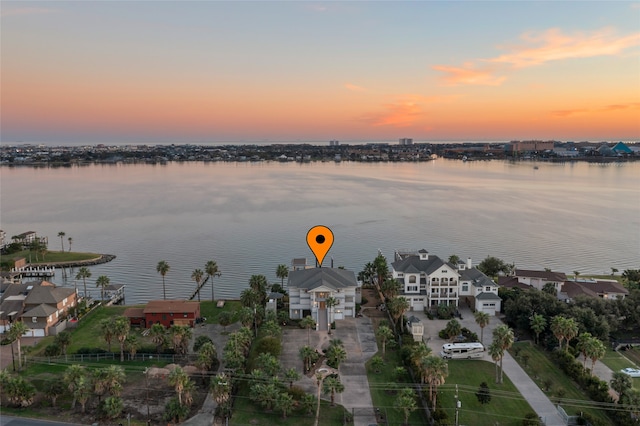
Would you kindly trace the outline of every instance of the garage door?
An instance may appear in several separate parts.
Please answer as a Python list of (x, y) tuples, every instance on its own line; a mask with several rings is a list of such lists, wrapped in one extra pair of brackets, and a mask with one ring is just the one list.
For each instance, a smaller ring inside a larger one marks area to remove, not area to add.
[(348, 318), (349, 317), (353, 317), (353, 310), (350, 308), (346, 308), (344, 312), (344, 316)]
[(334, 320), (340, 320), (344, 319), (344, 314), (341, 312), (335, 312), (334, 315)]
[(31, 329), (26, 333), (23, 335), (26, 337), (44, 337), (45, 335), (44, 329)]
[(412, 307), (414, 311), (423, 311), (424, 309), (424, 298), (414, 298), (412, 302)]

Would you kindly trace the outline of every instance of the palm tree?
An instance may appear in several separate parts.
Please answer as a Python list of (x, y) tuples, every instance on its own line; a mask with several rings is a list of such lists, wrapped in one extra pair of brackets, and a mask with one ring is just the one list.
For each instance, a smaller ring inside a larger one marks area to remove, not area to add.
[(129, 360), (135, 360), (135, 357), (138, 349), (139, 343), (138, 337), (134, 334), (129, 334), (126, 339), (125, 342), (125, 348), (129, 353)]
[(165, 343), (166, 339), (166, 330), (163, 324), (159, 323), (159, 322), (154, 324), (150, 327), (150, 331), (149, 333), (151, 337), (153, 343), (156, 344), (157, 352), (159, 354), (162, 347)]
[(105, 288), (109, 285), (110, 281), (110, 280), (107, 276), (103, 275), (99, 277), (98, 277), (96, 281), (96, 287), (100, 287), (101, 291), (101, 299), (102, 303), (104, 303), (105, 297), (104, 298)]
[(118, 340), (120, 344), (120, 362), (124, 362), (124, 348), (125, 342), (130, 330), (130, 323), (128, 317), (117, 317), (113, 323), (113, 333)]
[(448, 365), (445, 359), (436, 356), (428, 356), (423, 361), (422, 368), (425, 369), (424, 375), (429, 385), (429, 398), (432, 403), (432, 407), (435, 408), (437, 403), (437, 388), (444, 383), (448, 373)]
[(591, 371), (592, 375), (594, 374), (594, 370), (596, 361), (604, 357), (606, 353), (606, 348), (602, 342), (598, 338), (592, 337), (594, 338), (590, 339), (587, 345), (587, 355), (592, 362), (592, 366)]
[(304, 367), (304, 372), (308, 372), (311, 368), (311, 363), (315, 356), (316, 356), (316, 351), (308, 345), (304, 345), (299, 351), (300, 357), (302, 358)]
[(448, 259), (448, 263), (453, 264), (451, 265), (457, 266), (460, 262), (460, 258), (458, 255), (454, 254), (451, 254)]
[(313, 326), (314, 329), (316, 326), (316, 321), (309, 315), (308, 315), (302, 319), (299, 324), (302, 328), (306, 328), (308, 331), (308, 344), (310, 347), (310, 330)]
[(204, 275), (203, 271), (200, 269), (196, 269), (192, 272), (191, 279), (195, 281), (197, 285), (196, 290), (196, 291), (198, 295), (198, 300), (200, 303), (200, 282), (201, 282)]
[(166, 300), (166, 291), (165, 280), (165, 276), (168, 272), (170, 268), (169, 264), (165, 261), (163, 260), (158, 263), (156, 268), (157, 272), (161, 274), (163, 283), (163, 299)]
[(579, 335), (578, 339), (578, 343), (575, 348), (583, 355), (583, 368), (586, 368), (586, 362), (588, 358), (587, 355), (588, 347), (589, 343), (593, 336), (588, 332), (584, 332)]
[(281, 285), (283, 289), (284, 287), (284, 279), (288, 277), (288, 272), (289, 272), (288, 268), (285, 264), (281, 264), (277, 266), (276, 272), (276, 276), (281, 279)]
[(338, 369), (341, 362), (347, 359), (347, 353), (341, 341), (336, 342), (336, 339), (331, 339), (329, 347), (326, 352), (327, 362), (328, 365), (336, 369)]
[(579, 330), (577, 322), (574, 318), (567, 318), (563, 325), (564, 329), (564, 334), (566, 341), (566, 349), (568, 349), (570, 341), (578, 335)]
[(499, 342), (494, 341), (489, 345), (488, 349), (488, 353), (491, 357), (494, 362), (496, 370), (496, 376), (495, 383), (500, 383), (498, 367), (498, 361), (500, 361), (503, 355), (503, 351), (498, 343)]
[(559, 347), (561, 350), (563, 346), (562, 344), (564, 340), (565, 336), (564, 337), (564, 332), (566, 328), (563, 324), (566, 322), (566, 318), (562, 316), (555, 316), (551, 322), (551, 330), (556, 338), (557, 338), (559, 343)]
[(547, 322), (544, 316), (540, 314), (534, 314), (530, 320), (530, 325), (536, 336), (536, 345), (539, 341), (539, 334), (543, 332), (546, 327)]
[(20, 321), (14, 321), (11, 325), (7, 336), (9, 340), (13, 343), (14, 341), (17, 342), (18, 364), (20, 370), (22, 367), (21, 344), (21, 339), (23, 336), (29, 329), (24, 322)]
[(68, 251), (71, 252), (71, 250), (73, 239), (72, 237), (68, 237), (69, 248)]
[(580, 272), (578, 271), (573, 271), (574, 275), (574, 281), (577, 281), (580, 274)]
[(210, 386), (211, 391), (213, 400), (219, 405), (221, 405), (225, 403), (229, 400), (231, 391), (231, 385), (229, 376), (224, 372), (222, 373), (218, 373), (216, 377), (212, 378)]
[(78, 383), (82, 377), (86, 378), (87, 373), (85, 367), (80, 365), (74, 364), (69, 366), (65, 372), (63, 378), (64, 383), (66, 384), (69, 391), (73, 397), (71, 408), (74, 408), (76, 403), (76, 394), (75, 392), (78, 386)]
[(475, 320), (478, 325), (481, 329), (481, 342), (483, 345), (483, 332), (484, 328), (488, 325), (490, 321), (490, 317), (488, 313), (481, 311), (476, 311), (474, 315)]
[(63, 237), (66, 235), (65, 232), (61, 232), (63, 231), (57, 233), (58, 237), (60, 237), (61, 241), (61, 251), (64, 252), (64, 241)]
[(67, 331), (62, 331), (56, 335), (54, 339), (54, 343), (58, 344), (60, 347), (63, 355), (66, 355), (66, 351), (71, 342), (71, 333)]
[(506, 325), (507, 324), (502, 324), (494, 329), (493, 333), (494, 339), (494, 343), (498, 344), (501, 348), (500, 365), (500, 379), (499, 383), (503, 383), (503, 360), (504, 354), (513, 344), (515, 340), (513, 330)]
[(341, 382), (338, 376), (332, 375), (325, 378), (323, 382), (323, 393), (330, 394), (331, 406), (335, 406), (335, 394), (344, 392), (345, 387)]
[(387, 308), (389, 312), (394, 320), (394, 329), (396, 333), (398, 333), (397, 324), (400, 318), (408, 311), (410, 307), (409, 303), (407, 299), (403, 297), (395, 297), (387, 302)]
[(404, 416), (404, 424), (407, 424), (410, 414), (417, 409), (416, 395), (413, 389), (409, 388), (403, 388), (399, 393), (394, 403), (394, 407), (399, 410), (403, 412)]
[(213, 260), (211, 260), (206, 263), (205, 267), (205, 271), (207, 274), (211, 282), (212, 296), (211, 300), (214, 301), (214, 288), (213, 277), (216, 276), (220, 276), (221, 274), (218, 267), (217, 263)]
[(88, 296), (86, 285), (86, 279), (91, 277), (91, 273), (89, 269), (86, 267), (81, 267), (78, 271), (75, 278), (77, 279), (81, 279), (83, 280), (84, 288), (84, 298), (86, 299)]
[(280, 410), (282, 410), (283, 415), (283, 419), (287, 419), (287, 413), (291, 411), (294, 407), (294, 403), (293, 396), (285, 392), (281, 392), (278, 396), (276, 400), (276, 407)]
[(621, 404), (624, 396), (627, 391), (633, 387), (633, 384), (630, 376), (619, 371), (614, 371), (612, 377), (610, 381), (611, 388), (618, 393), (618, 404)]
[(385, 257), (380, 253), (374, 260), (373, 264), (376, 276), (377, 276), (377, 284), (379, 288), (387, 277), (388, 277), (389, 273), (388, 265)]
[(185, 386), (189, 378), (182, 368), (178, 366), (173, 370), (170, 373), (168, 377), (168, 381), (171, 386), (173, 386), (178, 396), (179, 403), (182, 404), (182, 398)]
[(386, 344), (387, 341), (393, 338), (393, 332), (389, 327), (385, 325), (380, 325), (382, 326), (379, 326), (376, 332), (377, 336), (381, 340), (382, 344), (382, 353), (383, 357), (385, 356)]
[(86, 413), (86, 403), (89, 398), (91, 394), (91, 383), (89, 379), (85, 376), (81, 376), (77, 379), (73, 393), (74, 397), (81, 405), (82, 413)]
[(295, 368), (291, 368), (286, 371), (284, 375), (285, 379), (289, 382), (289, 386), (290, 390), (293, 387), (293, 383), (301, 378), (301, 376), (297, 371)]
[(326, 298), (325, 302), (326, 306), (329, 310), (329, 319), (328, 330), (328, 334), (331, 334), (331, 324), (333, 321), (333, 308), (338, 305), (339, 305), (339, 300), (331, 296), (331, 297)]
[(445, 327), (444, 331), (445, 335), (449, 338), (450, 341), (454, 339), (456, 336), (460, 335), (462, 328), (461, 324), (455, 319), (450, 319), (452, 320), (448, 321)]
[(111, 396), (106, 398), (103, 405), (103, 409), (106, 417), (110, 419), (114, 419), (120, 416), (124, 407), (121, 397)]
[(111, 343), (114, 336), (113, 329), (113, 320), (110, 318), (105, 318), (99, 321), (99, 325), (100, 331), (102, 335), (108, 346), (108, 352), (111, 352)]

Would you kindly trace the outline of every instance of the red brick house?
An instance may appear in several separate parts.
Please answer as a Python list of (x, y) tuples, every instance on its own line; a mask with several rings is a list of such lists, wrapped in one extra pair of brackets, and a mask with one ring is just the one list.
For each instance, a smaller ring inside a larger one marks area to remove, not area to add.
[(197, 318), (200, 318), (200, 302), (181, 300), (156, 300), (148, 302), (144, 308), (129, 308), (125, 310), (124, 315), (129, 318), (131, 325), (138, 325), (145, 328), (149, 328), (156, 323), (160, 323), (166, 327), (173, 325), (188, 325), (193, 327)]

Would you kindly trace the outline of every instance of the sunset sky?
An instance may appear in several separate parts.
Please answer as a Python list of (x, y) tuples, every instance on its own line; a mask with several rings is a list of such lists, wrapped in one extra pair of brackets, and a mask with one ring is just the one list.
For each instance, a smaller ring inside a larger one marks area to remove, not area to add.
[(418, 141), (555, 139), (560, 140), (640, 140), (640, 2), (519, 1), (473, 2), (312, 2), (116, 1), (62, 2), (1, 1), (1, 143), (170, 143), (267, 142), (393, 141), (406, 136)]

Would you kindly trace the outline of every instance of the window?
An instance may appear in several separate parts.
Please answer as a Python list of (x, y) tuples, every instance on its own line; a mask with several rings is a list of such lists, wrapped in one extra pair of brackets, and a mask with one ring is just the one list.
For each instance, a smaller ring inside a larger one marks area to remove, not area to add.
[(447, 270), (443, 270), (442, 269), (441, 273), (445, 274), (449, 272)]
[(187, 312), (183, 313), (183, 317), (186, 318), (187, 318), (187, 313), (185, 313)]
[(33, 323), (37, 323), (38, 322), (37, 317), (32, 317), (32, 321)]
[(400, 278), (404, 277), (404, 273), (401, 272), (397, 274), (398, 278)]
[(166, 320), (167, 318), (166, 314), (163, 314), (162, 316), (162, 320)]
[(489, 292), (491, 291), (491, 287), (490, 286), (486, 286), (485, 288), (485, 292)]
[(354, 296), (345, 296), (345, 303), (353, 303), (354, 301)]
[(468, 292), (468, 284), (463, 284), (462, 289), (463, 292)]
[(418, 290), (418, 286), (407, 286), (407, 292), (417, 292)]
[(416, 277), (415, 275), (411, 275), (410, 277), (409, 275), (409, 283), (416, 283)]

